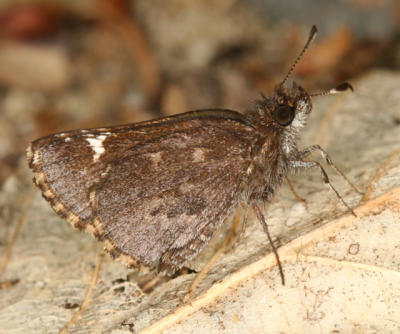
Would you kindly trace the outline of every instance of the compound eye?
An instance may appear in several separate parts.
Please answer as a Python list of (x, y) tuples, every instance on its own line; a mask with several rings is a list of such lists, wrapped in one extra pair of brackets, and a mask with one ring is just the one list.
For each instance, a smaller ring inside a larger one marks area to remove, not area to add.
[(280, 105), (274, 110), (273, 115), (273, 117), (276, 122), (281, 125), (284, 126), (290, 125), (295, 116), (295, 112), (294, 108), (287, 105)]

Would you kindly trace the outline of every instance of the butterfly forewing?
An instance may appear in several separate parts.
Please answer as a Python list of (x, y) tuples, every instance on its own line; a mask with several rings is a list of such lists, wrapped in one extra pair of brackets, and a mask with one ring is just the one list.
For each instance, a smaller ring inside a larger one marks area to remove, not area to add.
[(226, 217), (230, 209), (237, 203), (238, 189), (245, 181), (247, 169), (251, 161), (250, 150), (256, 138), (255, 130), (244, 121), (239, 113), (219, 111), (207, 111), (183, 116), (112, 128), (72, 131), (43, 138), (31, 143), (30, 164), (35, 173), (35, 181), (42, 189), (44, 196), (58, 213), (79, 228), (88, 230), (100, 239), (104, 240), (109, 251), (115, 257), (121, 257), (131, 264), (153, 267), (160, 263), (167, 272), (172, 273), (200, 251), (215, 229)]

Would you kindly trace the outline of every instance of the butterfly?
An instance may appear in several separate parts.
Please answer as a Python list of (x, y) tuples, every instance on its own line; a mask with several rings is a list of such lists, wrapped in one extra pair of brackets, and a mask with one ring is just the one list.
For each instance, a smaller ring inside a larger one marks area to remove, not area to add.
[[(200, 252), (230, 214), (242, 203), (253, 208), (266, 233), (276, 255), (276, 248), (273, 243), (260, 204), (271, 199), (276, 189), (282, 184), (289, 172), (311, 168), (319, 168), (324, 180), (335, 192), (350, 211), (354, 214), (331, 184), (325, 171), (318, 162), (304, 160), (312, 151), (319, 151), (328, 163), (351, 184), (333, 163), (326, 152), (318, 144), (299, 151), (296, 142), (312, 110), (311, 95), (294, 82), (290, 88), (285, 83), (318, 31), (313, 26), (306, 44), (284, 79), (276, 88), (271, 97), (262, 96), (253, 109), (244, 113), (223, 109), (198, 110), (149, 121), (112, 127), (76, 130), (54, 134), (33, 141), (27, 149), (29, 165), (34, 174), (34, 183), (41, 189), (43, 196), (57, 213), (77, 228), (91, 233), (104, 244), (111, 256), (139, 269), (154, 268), (167, 275), (172, 275)], [(334, 94), (352, 88), (350, 84), (344, 83), (334, 89), (314, 95)], [(282, 267), (277, 255), (278, 264), (284, 284)]]

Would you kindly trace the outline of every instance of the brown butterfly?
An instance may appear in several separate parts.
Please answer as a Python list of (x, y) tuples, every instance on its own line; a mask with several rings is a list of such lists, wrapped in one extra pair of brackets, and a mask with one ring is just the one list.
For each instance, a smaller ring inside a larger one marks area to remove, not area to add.
[[(113, 258), (118, 258), (135, 267), (157, 267), (159, 271), (171, 275), (199, 253), (218, 229), (229, 214), (243, 202), (252, 207), (266, 232), (276, 255), (276, 249), (273, 244), (263, 215), (259, 207), (260, 202), (268, 201), (286, 177), (289, 172), (316, 167), (321, 171), (324, 182), (330, 186), (350, 211), (354, 214), (330, 183), (326, 173), (318, 162), (303, 161), (311, 151), (319, 151), (325, 160), (351, 184), (335, 166), (325, 151), (318, 144), (299, 151), (296, 142), (301, 131), (305, 126), (312, 109), (311, 96), (300, 86), (295, 83), (289, 88), (285, 83), (317, 32), (314, 25), (305, 46), (288, 73), (270, 98), (264, 97), (257, 103), (254, 109), (245, 113), (222, 109), (199, 110), (150, 121), (113, 127), (69, 131), (52, 135), (36, 140), (28, 147), (27, 154), (30, 168), (34, 171), (34, 181), (56, 212), (80, 230), (86, 230), (105, 243), (106, 248)], [(352, 87), (345, 83), (333, 89), (316, 95), (333, 94)], [(277, 257), (283, 283), (284, 278), (280, 262)]]

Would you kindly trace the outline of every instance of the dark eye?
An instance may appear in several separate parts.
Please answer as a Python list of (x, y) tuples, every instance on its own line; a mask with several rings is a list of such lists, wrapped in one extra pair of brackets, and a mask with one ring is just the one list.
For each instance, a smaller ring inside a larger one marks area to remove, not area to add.
[(294, 108), (287, 105), (280, 105), (274, 110), (273, 115), (273, 117), (276, 122), (283, 126), (286, 126), (290, 124), (293, 120), (295, 115), (295, 111)]

